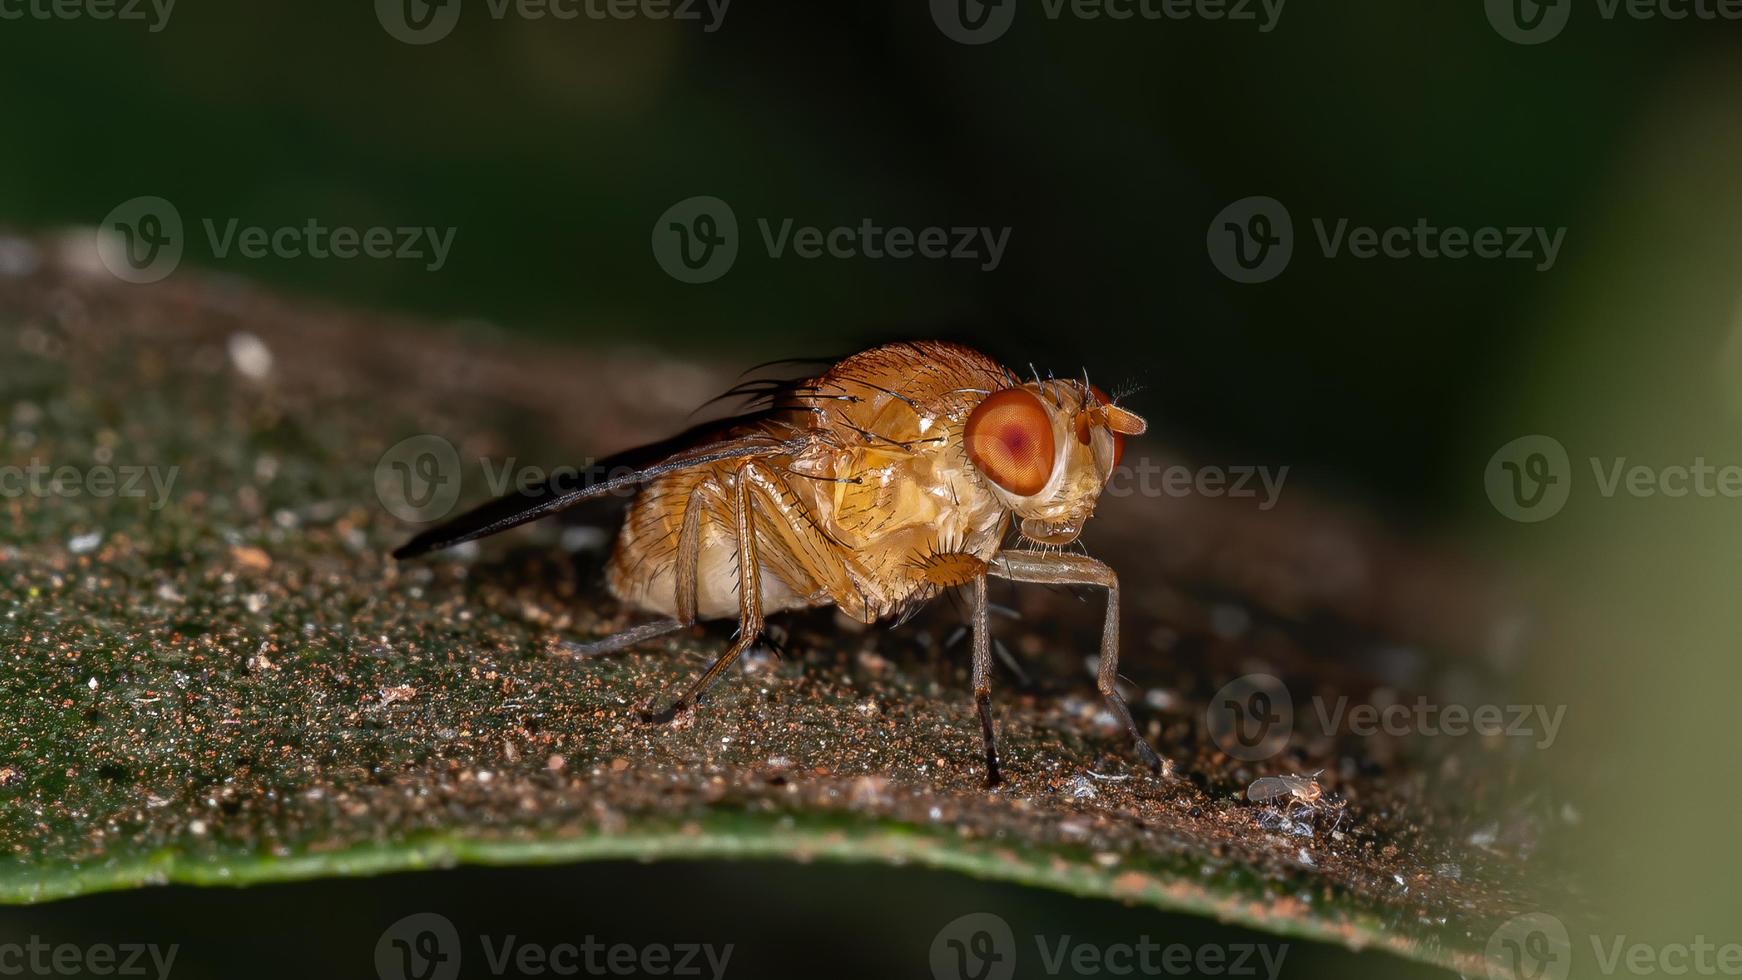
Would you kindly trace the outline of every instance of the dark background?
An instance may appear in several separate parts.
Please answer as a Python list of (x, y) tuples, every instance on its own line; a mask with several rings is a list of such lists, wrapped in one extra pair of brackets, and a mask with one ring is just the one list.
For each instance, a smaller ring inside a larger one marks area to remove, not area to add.
[[(1477, 1), (1425, 3), (1293, 1), (1270, 33), (1231, 22), (1044, 19), (1038, 0), (1023, 0), (1009, 34), (981, 47), (951, 42), (923, 4), (733, 3), (714, 34), (686, 21), (494, 20), (473, 0), (448, 38), (420, 48), (390, 38), (367, 3), (277, 2), (226, 4), (182, 0), (159, 34), (138, 23), (12, 21), (0, 28), (9, 148), (0, 157), (0, 220), (35, 228), (97, 222), (120, 201), (147, 193), (171, 200), (191, 227), (203, 216), (252, 224), (433, 225), (458, 229), (451, 259), (437, 275), (410, 261), (214, 260), (197, 240), (186, 258), (347, 303), (468, 319), (580, 342), (643, 343), (740, 360), (844, 353), (871, 337), (967, 330), (1024, 364), (1148, 386), (1138, 403), (1172, 437), (1342, 474), (1411, 510), (1446, 508), (1471, 486), (1449, 453), (1531, 349), (1532, 305), (1589, 257), (1617, 212), (1617, 183), (1666, 93), (1694, 66), (1734, 59), (1741, 33), (1731, 23), (1602, 21), (1587, 0), (1556, 41), (1526, 48), (1500, 38)], [(700, 287), (676, 284), (651, 260), (650, 229), (667, 206), (698, 193), (726, 199), (749, 235), (752, 216), (793, 217), (798, 224), (983, 225), (1013, 229), (1003, 266), (985, 274), (973, 262), (769, 259), (748, 242), (728, 276)], [(1312, 216), (1362, 223), (1568, 227), (1559, 265), (1546, 275), (1519, 261), (1323, 260), (1305, 245)], [(1244, 287), (1216, 274), (1203, 245), (1210, 220), (1226, 203), (1258, 193), (1282, 200), (1298, 225), (1295, 264), (1276, 282)]]
[[(1550, 430), (1574, 447), (1666, 463), (1700, 453), (1735, 461), (1736, 366), (1723, 343), (1736, 315), (1740, 26), (1732, 22), (1605, 20), (1580, 0), (1563, 35), (1538, 47), (1510, 44), (1490, 26), (1480, 2), (1290, 2), (1270, 34), (1247, 22), (1047, 20), (1026, 0), (1006, 37), (974, 48), (946, 39), (922, 3), (732, 3), (718, 32), (674, 21), (493, 21), (471, 0), (452, 36), (424, 48), (393, 40), (364, 1), (181, 2), (159, 34), (136, 22), (0, 20), (0, 224), (44, 234), (88, 224), (137, 194), (169, 198), (187, 222), (454, 226), (454, 253), (439, 274), (397, 261), (215, 260), (196, 236), (187, 259), (340, 305), (413, 313), (480, 335), (661, 348), (698, 359), (737, 363), (846, 352), (873, 338), (943, 333), (971, 337), (1016, 362), (1145, 386), (1133, 400), (1163, 441), (1234, 462), (1289, 463), (1299, 481), (1365, 505), (1387, 523), (1499, 554), (1542, 554), (1545, 578), (1570, 584), (1572, 611), (1607, 611), (1636, 633), (1589, 624), (1583, 638), (1656, 637), (1649, 647), (1606, 649), (1567, 638), (1532, 667), (1601, 719), (1597, 766), (1626, 786), (1592, 816), (1628, 830), (1668, 806), (1640, 784), (1707, 798), (1717, 834), (1728, 727), (1689, 734), (1689, 719), (1734, 716), (1687, 689), (1733, 690), (1734, 663), (1699, 643), (1734, 636), (1699, 618), (1656, 618), (1652, 596), (1709, 613), (1734, 580), (1735, 517), (1714, 537), (1702, 511), (1571, 510), (1550, 536), (1497, 520), (1482, 493), (1481, 470), (1493, 448), (1522, 433)], [(152, 891), (1, 912), (8, 933), (68, 941), (187, 940), (175, 975), (366, 975), (373, 938), (400, 914), (440, 906), (470, 932), (520, 930), (546, 943), (614, 929), (666, 941), (712, 932), (777, 970), (826, 959), (830, 970), (879, 976), (916, 961), (947, 910), (979, 906), (1056, 931), (1226, 936), (1205, 923), (911, 871), (721, 865), (604, 866), (448, 874), (228, 892)], [(991, 273), (954, 261), (766, 258), (752, 236), (756, 215), (811, 224), (983, 225), (1013, 229), (1004, 265)], [(1560, 262), (1322, 259), (1310, 242), (1313, 216), (1359, 224), (1566, 227)], [(654, 222), (672, 203), (701, 193), (729, 201), (747, 236), (736, 266), (719, 282), (683, 286), (661, 272), (648, 244)], [(1206, 228), (1225, 204), (1254, 194), (1279, 198), (1296, 221), (1295, 262), (1274, 282), (1242, 286), (1219, 275), (1205, 251)], [(1696, 930), (1657, 904), (1666, 895), (1698, 899), (1724, 872), (1688, 833), (1704, 877), (1670, 875), (1648, 847), (1611, 872), (1667, 932)], [(1315, 951), (1327, 975), (1406, 975), (1409, 965)], [(1663, 682), (1647, 690), (1626, 679), (1643, 663)], [(1692, 558), (1675, 540), (1711, 546)]]

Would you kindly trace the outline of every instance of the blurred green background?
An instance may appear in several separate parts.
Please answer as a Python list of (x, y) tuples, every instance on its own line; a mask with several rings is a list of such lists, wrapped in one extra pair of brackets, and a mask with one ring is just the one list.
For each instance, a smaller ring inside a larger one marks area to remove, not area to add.
[[(1166, 442), (1228, 458), (1284, 461), (1310, 486), (1360, 502), (1389, 523), (1512, 562), (1541, 588), (1542, 620), (1519, 672), (1524, 691), (1573, 708), (1553, 767), (1606, 845), (1591, 854), (1587, 885), (1617, 931), (1661, 941), (1742, 941), (1734, 883), (1736, 604), (1740, 500), (1604, 499), (1592, 493), (1584, 458), (1742, 463), (1738, 281), (1742, 279), (1742, 23), (1602, 17), (1597, 0), (1578, 1), (1561, 36), (1531, 47), (1503, 39), (1478, 1), (1289, 3), (1270, 32), (1245, 22), (1046, 19), (1039, 1), (1020, 4), (1008, 35), (974, 47), (946, 38), (924, 4), (733, 3), (715, 32), (695, 22), (493, 19), (469, 0), (452, 35), (425, 47), (396, 41), (366, 2), (181, 2), (160, 32), (136, 22), (0, 20), (0, 77), (7, 139), (0, 155), (0, 224), (38, 232), (92, 223), (137, 194), (168, 198), (188, 223), (452, 226), (453, 255), (437, 274), (415, 261), (217, 260), (195, 236), (187, 259), (343, 305), (407, 312), (473, 329), (576, 343), (650, 345), (732, 363), (846, 352), (873, 338), (943, 333), (973, 338), (1017, 362), (1146, 386), (1136, 400)], [(767, 258), (752, 236), (755, 216), (806, 224), (977, 225), (1011, 228), (1009, 252), (994, 272), (970, 262)], [(1311, 218), (1379, 225), (1526, 225), (1568, 229), (1556, 266), (1540, 273), (1527, 261), (1323, 258), (1311, 245)], [(1536, 431), (1567, 444), (1579, 482), (1565, 514), (1539, 526), (1497, 516), (1482, 491), (1482, 469), (1499, 445)], [(733, 270), (716, 282), (686, 286), (663, 273), (649, 246), (655, 221), (672, 203), (706, 193), (731, 204), (747, 239)], [(1204, 247), (1212, 217), (1251, 194), (1280, 199), (1295, 218), (1295, 260), (1275, 281), (1243, 286), (1220, 275)], [(561, 871), (583, 896), (592, 878), (655, 902), (658, 878), (633, 869)], [(367, 889), (324, 886), (347, 902), (370, 902)], [(1082, 907), (1061, 899), (1049, 916), (1077, 916)]]
[[(1045, 19), (1039, 0), (1023, 4), (1006, 36), (976, 47), (947, 39), (924, 4), (733, 3), (715, 32), (688, 21), (491, 18), (484, 0), (469, 0), (450, 36), (424, 47), (395, 41), (365, 2), (212, 3), (182, 0), (159, 33), (137, 22), (5, 21), (0, 36), (9, 146), (0, 157), (0, 220), (30, 228), (97, 222), (117, 203), (143, 193), (170, 199), (188, 223), (432, 225), (457, 229), (452, 258), (436, 275), (415, 261), (217, 260), (196, 240), (186, 258), (345, 303), (466, 319), (578, 341), (649, 343), (746, 360), (843, 353), (868, 337), (964, 329), (1044, 368), (1148, 385), (1142, 403), (1170, 432), (1336, 469), (1401, 500), (1442, 508), (1466, 482), (1443, 451), (1516, 375), (1543, 297), (1587, 261), (1631, 179), (1624, 169), (1665, 93), (1695, 65), (1735, 57), (1739, 32), (1724, 23), (1604, 22), (1588, 9), (1547, 45), (1511, 45), (1490, 26), (1480, 2), (1288, 4), (1271, 32), (1236, 22)], [(753, 215), (813, 224), (985, 225), (1012, 229), (1006, 260), (990, 274), (971, 262), (768, 258), (747, 246), (729, 275), (702, 286), (676, 284), (652, 259), (649, 233), (667, 206), (698, 193), (724, 198), (748, 228)], [(1305, 247), (1310, 216), (1375, 224), (1543, 225), (1569, 228), (1558, 266), (1547, 276), (1518, 261), (1322, 260)], [(1204, 249), (1209, 220), (1227, 203), (1259, 193), (1284, 202), (1303, 241), (1287, 274), (1272, 283), (1243, 287), (1217, 274)]]

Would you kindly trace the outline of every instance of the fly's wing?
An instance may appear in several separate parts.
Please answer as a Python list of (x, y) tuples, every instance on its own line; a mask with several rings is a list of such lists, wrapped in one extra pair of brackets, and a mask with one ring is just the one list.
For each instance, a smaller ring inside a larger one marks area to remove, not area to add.
[(609, 457), (590, 468), (587, 473), (602, 473), (604, 478), (593, 481), (580, 474), (572, 479), (552, 477), (539, 486), (498, 498), (437, 527), (421, 532), (392, 553), (395, 559), (406, 559), (492, 535), (586, 501), (637, 487), (661, 475), (722, 460), (760, 458), (801, 453), (809, 437), (788, 425), (773, 423), (745, 428), (759, 417), (751, 416), (704, 424), (668, 440)]
[(1286, 778), (1278, 776), (1266, 776), (1258, 779), (1249, 785), (1247, 792), (1248, 800), (1255, 802), (1263, 802), (1290, 795), (1292, 791), (1290, 784)]

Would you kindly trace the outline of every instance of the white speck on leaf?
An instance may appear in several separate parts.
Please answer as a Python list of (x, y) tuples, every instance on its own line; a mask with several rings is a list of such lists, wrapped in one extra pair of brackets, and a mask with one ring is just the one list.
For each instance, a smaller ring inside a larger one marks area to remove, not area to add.
[(245, 332), (237, 332), (228, 337), (227, 348), (232, 364), (241, 375), (255, 381), (262, 381), (272, 373), (274, 358), (269, 347), (255, 335)]

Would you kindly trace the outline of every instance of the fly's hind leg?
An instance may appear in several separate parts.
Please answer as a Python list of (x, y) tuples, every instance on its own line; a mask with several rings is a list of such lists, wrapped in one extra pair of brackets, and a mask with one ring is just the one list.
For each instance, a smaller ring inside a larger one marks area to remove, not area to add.
[(1107, 589), (1108, 599), (1098, 665), (1097, 687), (1109, 706), (1134, 738), (1139, 756), (1154, 771), (1161, 772), (1163, 762), (1139, 730), (1122, 695), (1118, 692), (1119, 589), (1116, 572), (1103, 563), (1082, 555), (1052, 554), (1013, 550), (999, 553), (989, 564), (989, 573), (1012, 581), (1045, 584), (1102, 586)]
[(566, 642), (562, 644), (566, 651), (575, 656), (585, 658), (601, 656), (627, 649), (643, 642), (684, 629), (685, 624), (673, 619), (662, 619), (632, 627), (597, 640), (583, 643), (577, 642)]
[[(732, 515), (737, 548), (740, 606), (739, 631), (729, 648), (667, 708), (661, 712), (642, 711), (642, 720), (660, 723), (671, 721), (682, 712), (700, 702), (708, 690), (760, 635), (763, 625), (760, 576), (751, 489), (745, 466), (739, 470), (732, 500)], [(694, 620), (697, 606), (696, 588), (702, 508), (707, 502), (700, 497), (704, 491), (699, 487), (691, 495), (679, 538), (677, 601), (680, 614)]]
[[(642, 714), (649, 721), (667, 721), (698, 702), (725, 671), (758, 639), (764, 627), (761, 593), (762, 558), (768, 558), (773, 573), (798, 594), (821, 593), (851, 615), (864, 611), (865, 604), (835, 546), (813, 521), (784, 479), (767, 465), (752, 460), (737, 468), (728, 516), (738, 543), (738, 567), (740, 602), (740, 629), (731, 647), (665, 712)], [(697, 606), (697, 577), (702, 527), (707, 507), (726, 512), (726, 492), (710, 481), (699, 485), (692, 493), (679, 535), (676, 605), (680, 619), (694, 620)]]
[(564, 643), (565, 650), (579, 657), (593, 657), (613, 653), (694, 625), (697, 620), (697, 570), (700, 546), (700, 533), (706, 509), (712, 503), (723, 502), (723, 496), (716, 483), (704, 480), (696, 485), (688, 495), (678, 538), (674, 580), (676, 617), (642, 624), (589, 643)]

